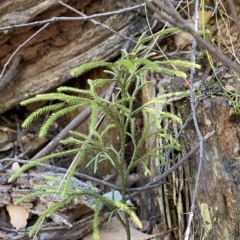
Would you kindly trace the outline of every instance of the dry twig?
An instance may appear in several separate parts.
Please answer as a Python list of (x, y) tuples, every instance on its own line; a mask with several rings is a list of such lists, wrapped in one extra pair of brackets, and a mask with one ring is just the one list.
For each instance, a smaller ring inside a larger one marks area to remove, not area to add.
[[(188, 25), (187, 26), (186, 22), (179, 14), (175, 9), (170, 1), (165, 1), (163, 4), (163, 1), (158, 1), (154, 0), (150, 2), (151, 1), (147, 0), (144, 0), (147, 6), (155, 12), (160, 16), (167, 22), (169, 22), (172, 26), (177, 27), (182, 30), (189, 33), (195, 38), (199, 45), (200, 45), (208, 50), (211, 55), (216, 57), (228, 66), (235, 70), (238, 73), (240, 73), (240, 65), (232, 61), (221, 52), (203, 38), (192, 28)], [(166, 14), (162, 14), (162, 12), (158, 10), (156, 6), (154, 6), (151, 2), (153, 2), (164, 11), (165, 11)], [(170, 17), (168, 16), (172, 16), (172, 18)]]
[[(67, 21), (84, 20), (88, 20), (99, 17), (107, 16), (124, 13), (125, 12), (134, 10), (139, 8), (144, 7), (145, 4), (143, 3), (141, 4), (114, 11), (104, 13), (94, 14), (89, 16), (85, 15), (81, 17), (53, 17), (53, 18), (40, 21), (35, 21), (31, 23), (19, 24), (14, 25), (0, 28), (0, 32), (3, 31), (20, 28), (26, 27), (30, 27), (41, 25), (48, 23), (53, 23), (59, 21)], [(61, 1), (58, 2), (61, 3)]]
[[(198, 168), (195, 186), (191, 204), (190, 213), (189, 215), (187, 227), (185, 233), (184, 240), (188, 240), (189, 239), (191, 223), (192, 222), (195, 205), (196, 196), (199, 182), (202, 165), (204, 156), (203, 153), (203, 145), (204, 139), (201, 133), (198, 123), (195, 108), (196, 110), (195, 99), (193, 89), (193, 80), (195, 73), (195, 68), (192, 67), (190, 71), (190, 102), (191, 110), (193, 118), (194, 125), (199, 139), (199, 143), (200, 147), (199, 152), (199, 159)], [(194, 30), (197, 31), (198, 29), (198, 13), (199, 1), (197, 0), (195, 2), (194, 24)], [(191, 63), (195, 63), (195, 57), (197, 44), (196, 39), (193, 39), (192, 44), (191, 59)]]

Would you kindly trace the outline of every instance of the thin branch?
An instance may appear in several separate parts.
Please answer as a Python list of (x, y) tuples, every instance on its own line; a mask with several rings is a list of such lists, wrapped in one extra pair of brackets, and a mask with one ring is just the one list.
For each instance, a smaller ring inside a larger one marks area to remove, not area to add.
[(235, 22), (236, 28), (237, 26), (238, 35), (240, 35), (240, 26), (239, 21), (236, 10), (236, 7), (233, 1), (234, 0), (227, 0), (231, 13), (231, 15), (233, 18)]
[[(138, 195), (140, 194), (138, 193), (151, 189), (149, 188), (154, 188), (160, 185), (165, 184), (165, 182), (160, 182), (163, 180), (180, 166), (187, 160), (199, 149), (200, 145), (200, 143), (198, 143), (181, 159), (174, 165), (162, 174), (158, 176), (150, 182), (147, 184), (141, 187), (137, 188), (129, 188), (125, 189), (129, 192), (133, 192), (134, 190), (134, 193), (128, 196), (127, 199), (131, 199)], [(74, 176), (91, 181), (104, 185), (116, 190), (122, 190), (117, 186), (107, 182), (90, 176), (85, 174), (74, 172)], [(4, 162), (9, 161), (9, 163), (3, 167), (0, 171), (9, 167), (14, 161), (25, 164), (26, 164), (32, 161), (10, 158), (5, 158), (1, 160), (0, 159), (0, 163)], [(66, 173), (67, 169), (49, 165), (50, 164), (39, 163), (38, 165), (50, 170), (52, 172), (59, 172)], [(204, 141), (205, 141), (215, 133), (216, 132), (210, 132), (204, 137)]]
[[(131, 195), (129, 198), (132, 198), (139, 194), (139, 192), (141, 192), (147, 190), (152, 186), (156, 187), (159, 182), (160, 182), (170, 174), (174, 171), (187, 160), (199, 149), (200, 145), (200, 143), (198, 143), (181, 159), (174, 165), (162, 174), (157, 177), (154, 179), (149, 183), (142, 187), (136, 188), (129, 188), (126, 190), (131, 191), (136, 190), (137, 192)], [(99, 179), (95, 178), (85, 174), (75, 172), (74, 175), (77, 177), (99, 183), (114, 189), (116, 190), (120, 190), (120, 187), (117, 186)], [(26, 164), (32, 161), (19, 159), (11, 158), (5, 158), (0, 160), (0, 163), (6, 162), (10, 162), (3, 168), (5, 169), (11, 165), (14, 161), (25, 164)], [(67, 169), (49, 165), (50, 164), (39, 163), (38, 165), (50, 170), (52, 172), (59, 172), (66, 173)], [(205, 141), (215, 132), (211, 132), (204, 137), (204, 141)], [(1, 171), (3, 170), (2, 168)]]
[(104, 16), (107, 16), (115, 14), (119, 14), (127, 11), (131, 11), (139, 8), (144, 6), (146, 4), (141, 4), (123, 9), (118, 10), (110, 12), (98, 14), (94, 14), (90, 16), (88, 16), (82, 13), (61, 1), (57, 1), (60, 2), (58, 3), (69, 9), (82, 16), (83, 17), (55, 17), (47, 20), (39, 21), (31, 23), (15, 25), (2, 28), (0, 28), (0, 31), (3, 31), (16, 28), (34, 26), (44, 24), (46, 24), (42, 27), (35, 33), (30, 37), (16, 49), (5, 64), (0, 76), (0, 82), (3, 77), (4, 72), (5, 73), (6, 69), (10, 62), (20, 49), (24, 46), (48, 26), (53, 22), (59, 21), (80, 20), (85, 20), (89, 19), (90, 21), (96, 25), (99, 25), (122, 37), (135, 43), (137, 42), (130, 38), (129, 38), (114, 30), (105, 24), (103, 24), (97, 21), (92, 19), (93, 18)]
[[(170, 168), (163, 173), (161, 174), (155, 178), (150, 182), (143, 187), (141, 187), (141, 190), (146, 190), (152, 185), (158, 183), (163, 180), (170, 174), (177, 169), (197, 151), (200, 147), (200, 143), (197, 143), (186, 155)], [(216, 132), (211, 132), (207, 134), (203, 139), (205, 141)], [(140, 193), (138, 192), (133, 194), (128, 198), (132, 198), (138, 195)]]
[(4, 31), (12, 29), (27, 27), (41, 25), (48, 23), (53, 23), (59, 21), (67, 21), (84, 20), (88, 20), (94, 18), (100, 17), (107, 16), (124, 13), (125, 12), (134, 10), (145, 6), (145, 4), (143, 3), (138, 5), (114, 11), (103, 13), (95, 14), (88, 16), (86, 15), (82, 17), (54, 17), (50, 19), (40, 21), (36, 21), (31, 23), (19, 24), (9, 26), (0, 28), (0, 31)]
[[(194, 92), (193, 91), (193, 80), (195, 73), (195, 68), (191, 67), (190, 72), (190, 80), (189, 78), (190, 84), (190, 103), (193, 120), (195, 128), (196, 131), (199, 139), (200, 148), (199, 155), (199, 159), (198, 168), (195, 186), (191, 204), (187, 227), (185, 233), (184, 240), (189, 240), (189, 237), (191, 228), (191, 224), (193, 217), (197, 192), (200, 177), (202, 166), (204, 156), (203, 153), (203, 137), (199, 128), (198, 122), (197, 120), (196, 113), (195, 109), (196, 109)], [(194, 30), (197, 31), (198, 29), (198, 13), (199, 1), (197, 0), (195, 2), (194, 23)], [(191, 59), (191, 63), (195, 63), (197, 43), (195, 38), (192, 42)]]
[[(163, 14), (149, 1), (151, 0), (144, 0), (144, 1), (148, 7), (158, 14), (163, 19), (168, 22), (173, 26), (177, 27), (182, 30), (189, 33), (195, 38), (199, 45), (200, 45), (209, 51), (212, 55), (216, 57), (228, 66), (235, 70), (238, 73), (240, 73), (240, 65), (235, 63), (232, 61), (221, 52), (203, 38), (192, 28), (188, 25), (187, 25), (185, 20), (181, 17), (172, 5), (170, 1), (165, 1), (165, 4), (161, 1), (157, 1), (153, 0), (154, 3), (168, 14)], [(170, 17), (168, 16), (172, 16), (172, 18)]]
[(0, 78), (0, 92), (6, 87), (17, 74), (18, 73), (18, 69), (17, 69), (22, 57), (19, 55), (17, 55), (13, 61), (13, 62), (10, 67), (6, 73), (2, 78), (1, 80)]
[[(119, 187), (115, 185), (91, 176), (84, 174), (75, 172), (74, 176), (78, 177), (81, 179), (83, 179), (98, 183), (109, 187), (113, 189), (120, 190), (120, 187)], [(0, 160), (0, 163), (9, 162), (4, 167), (0, 169), (0, 172), (10, 167), (13, 163), (14, 162), (22, 163), (23, 164), (27, 164), (33, 161), (28, 160), (25, 160), (12, 158), (5, 158)], [(51, 172), (62, 173), (66, 173), (67, 171), (67, 169), (50, 165), (49, 164), (39, 163), (38, 165), (47, 169)]]
[(24, 42), (18, 46), (16, 50), (13, 53), (5, 64), (0, 76), (0, 82), (6, 69), (10, 62), (20, 49), (33, 39), (35, 37), (47, 27), (51, 24), (49, 23), (46, 24), (42, 27), (35, 33)]
[[(121, 189), (119, 186), (115, 185), (103, 180), (93, 177), (89, 175), (76, 172), (73, 174), (80, 179), (82, 179), (94, 182), (108, 187), (114, 190), (120, 191)], [(6, 157), (8, 158), (0, 159), (0, 164), (7, 162), (8, 162), (4, 167), (0, 168), (0, 172), (1, 172), (9, 168), (13, 163), (14, 162), (22, 163), (23, 164), (27, 164), (31, 162), (31, 160), (24, 160), (17, 158), (10, 158)], [(147, 190), (151, 188), (155, 188), (159, 186), (159, 185), (166, 184), (166, 182), (161, 182), (161, 181), (156, 184), (149, 185), (136, 188), (126, 188), (126, 191), (131, 192), (142, 192)], [(40, 163), (38, 165), (44, 168), (49, 170), (50, 172), (61, 173), (66, 173), (68, 169), (64, 168), (58, 167), (48, 164)]]
[[(115, 34), (116, 34), (124, 38), (125, 39), (130, 40), (130, 41), (135, 43), (137, 42), (132, 39), (126, 36), (125, 36), (118, 32), (113, 29), (107, 25), (99, 22), (100, 21), (97, 21), (93, 19), (88, 19), (95, 25), (99, 25), (106, 29), (107, 29)], [(62, 5), (76, 13), (84, 17), (87, 17), (87, 15), (86, 15), (81, 12), (77, 10), (65, 3), (60, 0), (58, 2)]]

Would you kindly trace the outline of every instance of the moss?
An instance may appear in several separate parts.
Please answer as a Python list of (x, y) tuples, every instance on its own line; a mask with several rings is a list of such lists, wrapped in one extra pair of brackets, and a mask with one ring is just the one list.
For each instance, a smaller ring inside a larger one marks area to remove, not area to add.
[(210, 214), (208, 207), (209, 206), (205, 203), (201, 203), (203, 204), (200, 204), (201, 214), (205, 226), (208, 231), (208, 232), (212, 230), (212, 224)]
[(240, 113), (237, 113), (236, 112), (232, 113), (229, 117), (229, 121), (233, 122), (240, 121)]

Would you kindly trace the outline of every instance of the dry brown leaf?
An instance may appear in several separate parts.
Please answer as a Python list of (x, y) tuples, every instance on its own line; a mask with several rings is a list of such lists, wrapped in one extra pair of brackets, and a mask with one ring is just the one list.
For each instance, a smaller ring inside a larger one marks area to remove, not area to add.
[(14, 162), (12, 165), (11, 170), (13, 170), (15, 172), (20, 169), (20, 166), (18, 162)]
[[(192, 35), (186, 32), (180, 31), (178, 32), (174, 35), (174, 37), (176, 46), (181, 49), (185, 48), (192, 40), (193, 39)], [(191, 19), (187, 19), (186, 22), (189, 26), (193, 28), (194, 26), (193, 21)]]
[[(210, 10), (208, 11), (198, 11), (198, 22), (199, 28), (201, 28), (207, 24), (211, 18), (213, 13), (214, 12)], [(191, 18), (194, 19), (194, 16)]]
[(230, 92), (234, 92), (235, 90), (235, 88), (234, 87), (230, 85), (226, 85), (225, 88), (226, 90)]
[[(7, 205), (7, 207), (6, 207), (10, 217), (10, 221), (14, 228), (15, 227), (18, 231), (18, 229), (25, 228), (27, 224), (27, 220), (29, 216), (29, 212), (28, 211), (25, 207), (12, 205)], [(12, 165), (11, 170), (16, 171), (21, 168), (18, 162), (14, 162)]]
[[(193, 38), (191, 34), (187, 33), (188, 32), (179, 31), (179, 32), (175, 34), (175, 43), (178, 48), (182, 49), (189, 45)], [(204, 11), (204, 13), (203, 15), (203, 11), (198, 11), (198, 26), (200, 30), (203, 26), (203, 22), (205, 27), (205, 25), (206, 25), (212, 16), (213, 11)], [(193, 15), (192, 19), (188, 19), (186, 20), (186, 24), (191, 27), (194, 28), (194, 17)]]
[(15, 143), (9, 143), (7, 144), (1, 148), (0, 147), (0, 152), (3, 152), (8, 150), (12, 148), (13, 148), (14, 144)]
[(21, 206), (9, 205), (8, 204), (6, 208), (10, 216), (10, 221), (14, 228), (16, 228), (18, 230), (27, 226), (27, 220), (29, 216), (29, 213), (27, 209)]
[(36, 136), (37, 136), (37, 134), (29, 133), (27, 133), (27, 134), (21, 137), (21, 141), (24, 142), (26, 142), (30, 140)]
[(42, 148), (47, 142), (49, 140), (45, 137), (38, 137), (37, 135), (35, 136), (24, 143), (23, 146), (24, 150), (26, 150), (30, 148), (31, 148), (31, 152), (32, 151)]
[(233, 78), (233, 74), (225, 73), (224, 75), (224, 79), (228, 79)]
[(0, 126), (0, 130), (6, 132), (14, 133), (17, 131), (15, 130), (14, 130), (8, 127), (2, 126)]
[[(107, 222), (100, 226), (99, 229), (99, 239), (104, 240), (110, 240), (108, 239), (117, 240), (126, 240), (126, 233), (124, 228), (121, 224), (118, 219), (114, 217), (110, 222)], [(130, 228), (131, 236), (131, 240), (146, 240), (152, 238), (156, 236), (156, 234), (151, 235), (145, 234), (131, 227)], [(92, 233), (89, 234), (82, 239), (84, 240), (91, 240), (92, 238)]]
[(0, 130), (0, 143), (3, 143), (8, 140), (8, 134), (4, 131)]

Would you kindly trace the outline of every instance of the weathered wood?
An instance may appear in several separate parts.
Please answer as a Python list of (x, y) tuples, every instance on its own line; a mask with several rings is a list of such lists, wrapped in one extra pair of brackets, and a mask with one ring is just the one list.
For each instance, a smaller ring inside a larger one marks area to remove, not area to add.
[[(88, 216), (90, 217), (87, 217), (82, 220), (75, 222), (71, 228), (70, 228), (66, 226), (60, 226), (55, 223), (51, 222), (49, 222), (45, 224), (43, 224), (37, 235), (37, 239), (43, 240), (46, 239), (58, 239), (75, 240), (80, 239), (90, 232), (92, 232), (92, 226), (93, 216)], [(16, 234), (16, 230), (12, 229), (14, 230), (9, 229), (7, 234), (6, 235), (12, 240), (30, 240), (34, 238), (28, 236), (28, 235), (30, 228), (29, 226), (27, 229), (22, 231), (18, 231), (19, 233), (20, 234)], [(100, 225), (107, 221), (109, 217), (110, 213), (104, 213), (99, 216), (99, 225)]]
[[(141, 203), (140, 219), (145, 219), (155, 221), (159, 224), (154, 227), (154, 233), (161, 232), (167, 230), (166, 216), (163, 196), (164, 196), (162, 186), (158, 187), (160, 188), (150, 189), (145, 192), (143, 192), (139, 198)], [(141, 187), (142, 186), (150, 182), (154, 178), (160, 174), (160, 166), (161, 164), (158, 158), (154, 157), (149, 157), (146, 161), (146, 163), (152, 175), (153, 176), (145, 176), (144, 171), (139, 165), (138, 170), (138, 174), (140, 175), (140, 179), (139, 183)], [(147, 84), (143, 87), (141, 96), (142, 98), (142, 105), (152, 100), (157, 95), (156, 90), (156, 85), (154, 84), (151, 85)], [(160, 145), (160, 140), (157, 136), (153, 136), (145, 140), (145, 148), (141, 150), (143, 154)], [(145, 124), (154, 120), (151, 114), (147, 114), (144, 120), (144, 124)], [(163, 105), (156, 105), (154, 106), (150, 106), (161, 111), (163, 110)], [(150, 130), (149, 128), (149, 133), (157, 131), (157, 126), (153, 125)], [(142, 79), (142, 83), (146, 83), (148, 81), (147, 77)], [(160, 95), (164, 92), (159, 92)]]
[[(50, 217), (53, 221), (48, 221), (43, 224), (38, 234), (39, 239), (53, 239), (53, 237), (60, 236), (64, 239), (78, 239), (92, 231), (92, 224), (94, 203), (94, 198), (87, 196), (81, 196), (70, 202), (51, 216)], [(37, 185), (42, 185), (42, 184), (51, 186), (56, 185), (56, 182), (48, 181), (45, 178), (46, 175), (62, 178), (64, 175), (50, 172), (42, 174), (21, 174), (13, 183), (8, 183), (8, 180), (13, 173), (12, 171), (0, 172), (0, 209), (4, 208), (8, 205), (12, 205), (14, 201), (26, 195), (34, 192), (33, 187)], [(23, 202), (20, 206), (24, 207), (31, 213), (40, 216), (47, 208), (53, 197), (52, 195), (41, 195), (43, 196), (34, 197)], [(7, 235), (13, 239), (29, 239), (28, 234), (30, 227), (28, 227), (23, 231), (17, 231), (22, 233), (22, 236), (16, 235), (15, 231), (8, 231)], [(89, 185), (75, 178), (72, 179), (74, 184), (86, 190), (91, 188)], [(109, 215), (108, 213), (101, 213), (99, 217), (100, 224), (106, 221)], [(0, 219), (1, 227), (7, 227), (9, 223), (3, 221), (3, 219)], [(56, 196), (53, 204), (61, 200), (62, 196)]]
[[(204, 98), (202, 105), (197, 111), (197, 115), (202, 133), (205, 134), (211, 131), (217, 131), (204, 145), (204, 155), (205, 157), (201, 171), (201, 176), (199, 184), (197, 198), (194, 221), (191, 235), (198, 239), (225, 239), (234, 240), (239, 234), (239, 227), (240, 217), (239, 213), (240, 205), (239, 206), (240, 198), (240, 181), (239, 174), (240, 170), (239, 151), (240, 146), (238, 128), (239, 120), (234, 121), (230, 121), (231, 109), (228, 99), (224, 97)], [(184, 165), (185, 184), (189, 191), (189, 198), (192, 197), (198, 163), (198, 155)], [(189, 150), (198, 140), (197, 134), (194, 130), (192, 123), (185, 131), (185, 133), (181, 138), (182, 147)], [(178, 110), (181, 114), (183, 118), (187, 117), (189, 106), (187, 102), (185, 105), (178, 106)], [(181, 195), (185, 199), (184, 190)]]
[[(45, 179), (45, 176), (52, 176), (62, 178), (63, 174), (54, 173), (50, 172), (46, 172), (43, 174), (22, 174), (12, 183), (8, 183), (8, 179), (12, 176), (12, 171), (9, 171), (5, 173), (0, 173), (0, 190), (1, 196), (0, 203), (5, 205), (12, 204), (21, 197), (34, 192), (34, 186), (38, 185), (42, 185), (57, 186), (57, 182), (49, 181)], [(71, 222), (81, 217), (81, 215), (92, 213), (93, 204), (94, 198), (82, 196), (73, 201), (66, 205), (66, 208), (61, 209), (59, 212), (67, 221)], [(53, 197), (51, 194), (42, 196), (31, 198), (23, 202), (20, 206), (27, 208), (29, 212), (39, 215), (45, 211), (48, 207), (48, 205)], [(90, 189), (89, 185), (75, 178), (72, 179), (72, 183), (86, 190)], [(53, 203), (61, 200), (62, 197), (58, 195)], [(67, 209), (73, 209), (76, 208), (75, 211), (68, 212)], [(81, 213), (76, 210), (81, 209)]]
[[(193, 223), (191, 231), (191, 238), (202, 239), (227, 239), (234, 240), (239, 234), (239, 222), (240, 182), (239, 173), (240, 169), (239, 152), (240, 145), (239, 138), (239, 115), (230, 116), (235, 110), (229, 105), (229, 101), (226, 97), (214, 96), (211, 98), (205, 98), (202, 104), (197, 111), (197, 116), (202, 134), (205, 135), (210, 132), (216, 131), (216, 133), (204, 143), (204, 153), (205, 159), (201, 171), (201, 176), (199, 184)], [(140, 198), (142, 207), (141, 218), (149, 218), (155, 216), (161, 216), (160, 224), (157, 227), (157, 231), (174, 230), (163, 236), (165, 240), (174, 238), (179, 240), (184, 239), (193, 193), (197, 172), (199, 154), (195, 154), (195, 156), (190, 159), (166, 178), (168, 184), (161, 186), (155, 190), (150, 190)], [(191, 121), (180, 138), (181, 147), (181, 151), (178, 153), (173, 152), (168, 156), (164, 153), (168, 166), (173, 165), (183, 156), (199, 141), (197, 133)], [(171, 112), (178, 115), (185, 122), (191, 112), (188, 99), (182, 99), (170, 106)], [(158, 159), (150, 157), (147, 163), (153, 178), (159, 175), (165, 166), (161, 166)], [(148, 85), (143, 90), (142, 99), (143, 103), (149, 101), (152, 97), (156, 95), (154, 85), (152, 88)], [(161, 139), (153, 138), (146, 141), (146, 151), (161, 143)], [(174, 123), (168, 123), (162, 120), (162, 125), (166, 130), (170, 127), (176, 136), (178, 132)], [(237, 81), (233, 83), (223, 80), (223, 86), (231, 84), (237, 93), (239, 89)], [(161, 85), (164, 84), (164, 79), (160, 79), (156, 86), (158, 86), (159, 94), (165, 93)], [(148, 180), (140, 170), (141, 184), (145, 184)], [(170, 85), (177, 86), (176, 79), (172, 78)], [(183, 87), (184, 81), (182, 83), (173, 91), (178, 91)], [(172, 88), (165, 86), (165, 89), (172, 91)], [(154, 131), (154, 127), (150, 131)]]
[[(109, 60), (118, 55), (126, 40), (121, 37), (98, 25), (94, 25), (87, 21), (63, 21), (53, 23), (45, 29), (34, 38), (17, 53), (23, 57), (19, 67), (20, 72), (15, 79), (1, 94), (0, 105), (0, 114), (17, 105), (20, 101), (58, 86), (71, 79), (70, 70), (84, 63), (99, 59)], [(1, 27), (16, 24), (48, 19), (58, 16), (76, 16), (76, 14), (53, 1), (43, 1), (36, 3), (36, 1), (30, 1), (29, 5), (24, 5), (26, 1), (16, 1), (12, 7), (11, 2), (4, 2), (0, 7), (2, 14), (0, 18)], [(102, 17), (99, 21), (109, 26), (124, 35), (128, 35), (140, 32), (145, 24), (144, 18), (139, 17), (137, 11), (134, 11), (108, 17)], [(18, 46), (28, 39), (39, 27), (29, 28), (24, 28), (5, 31), (0, 33), (1, 48), (0, 55), (0, 60), (2, 67)], [(76, 9), (84, 11), (88, 15), (98, 12), (106, 12), (129, 6), (132, 2), (128, 0), (122, 1), (116, 4), (113, 0), (105, 2), (101, 1), (74, 1), (72, 0), (67, 3)], [(7, 8), (7, 13), (2, 10)]]

